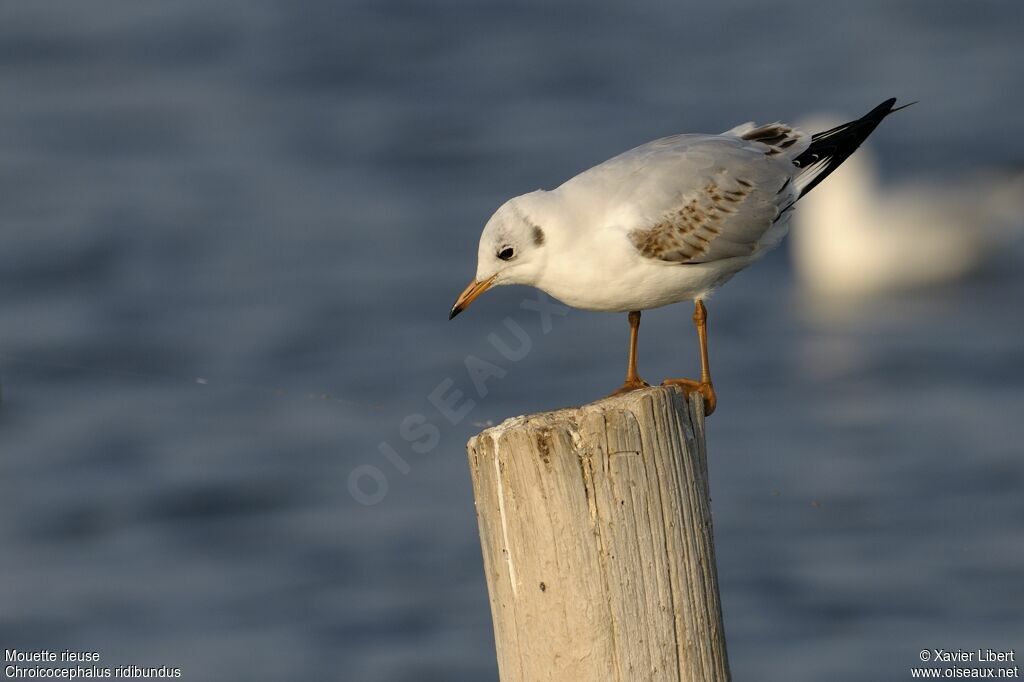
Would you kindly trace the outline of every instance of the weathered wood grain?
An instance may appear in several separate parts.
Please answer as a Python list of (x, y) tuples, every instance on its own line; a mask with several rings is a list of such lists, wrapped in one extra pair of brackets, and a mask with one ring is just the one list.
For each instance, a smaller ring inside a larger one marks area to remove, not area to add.
[(470, 439), (468, 449), (502, 682), (562, 681), (566, 682), (723, 681), (729, 677), (715, 563), (705, 449), (703, 403), (698, 399), (689, 403), (677, 388), (650, 388), (575, 408), (511, 419)]

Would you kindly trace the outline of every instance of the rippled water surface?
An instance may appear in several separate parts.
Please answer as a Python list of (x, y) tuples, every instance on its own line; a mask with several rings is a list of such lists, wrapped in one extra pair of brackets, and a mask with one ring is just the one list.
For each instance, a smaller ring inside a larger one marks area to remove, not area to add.
[[(1024, 160), (1022, 10), (1018, 2), (729, 3), (682, 7), (669, 3), (282, 2), (41, 1), (0, 7), (0, 641), (6, 647), (97, 650), (108, 664), (177, 665), (189, 680), (488, 680), (498, 676), (463, 442), (488, 421), (593, 399), (620, 382), (627, 340), (625, 316), (572, 312), (543, 331), (540, 316), (519, 306), (530, 290), (495, 291), (451, 324), (446, 310), (474, 270), (477, 233), (493, 209), (510, 195), (549, 186), (621, 150), (667, 133), (722, 130), (748, 119), (783, 120), (822, 111), (853, 117), (890, 95), (922, 102), (886, 122), (872, 139), (887, 178), (948, 182), (975, 169), (1012, 166)], [(730, 656), (736, 680), (906, 679), (920, 648), (1022, 647), (1024, 600), (1024, 276), (1020, 248), (1008, 248), (969, 281), (860, 304), (815, 301), (797, 287), (784, 248), (738, 277), (709, 302), (713, 366), (721, 405), (709, 424), (713, 509)], [(687, 305), (645, 314), (640, 367), (650, 379), (693, 372), (698, 358)], [(457, 425), (447, 420), (428, 399), (440, 384), (471, 394), (466, 355), (500, 364), (507, 372)], [(531, 334), (532, 351), (519, 363), (505, 361), (486, 340), (508, 315)], [(375, 466), (387, 487), (378, 505), (362, 505), (349, 492), (350, 473)], [(440, 430), (438, 447), (417, 453), (401, 437), (407, 416), (420, 415)]]

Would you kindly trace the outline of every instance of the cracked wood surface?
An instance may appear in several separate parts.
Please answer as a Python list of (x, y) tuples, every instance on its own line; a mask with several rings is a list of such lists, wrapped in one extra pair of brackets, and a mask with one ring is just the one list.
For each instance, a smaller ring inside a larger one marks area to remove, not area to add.
[(703, 404), (699, 399), (688, 403), (680, 389), (659, 387), (637, 391), (580, 407), (510, 419), (470, 439), (468, 451), (502, 682), (564, 681), (569, 682), (726, 681), (729, 675), (715, 564), (705, 448)]

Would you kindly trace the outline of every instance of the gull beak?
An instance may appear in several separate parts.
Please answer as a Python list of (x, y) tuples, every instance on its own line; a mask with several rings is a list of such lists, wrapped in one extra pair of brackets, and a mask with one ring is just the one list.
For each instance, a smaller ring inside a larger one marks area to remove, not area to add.
[(452, 308), (448, 319), (452, 319), (466, 308), (477, 298), (492, 286), (497, 276), (496, 274), (485, 280), (481, 281), (473, 280), (459, 296)]

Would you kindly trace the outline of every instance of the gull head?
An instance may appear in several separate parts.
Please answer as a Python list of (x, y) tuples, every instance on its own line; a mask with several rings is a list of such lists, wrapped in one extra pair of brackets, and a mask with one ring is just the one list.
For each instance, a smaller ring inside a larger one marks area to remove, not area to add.
[(453, 318), (489, 288), (502, 285), (515, 284), (535, 285), (544, 269), (547, 252), (545, 247), (546, 235), (544, 228), (537, 218), (539, 214), (543, 191), (537, 191), (510, 200), (500, 207), (487, 223), (481, 235), (479, 245), (476, 277), (459, 296), (452, 308), (449, 319)]

